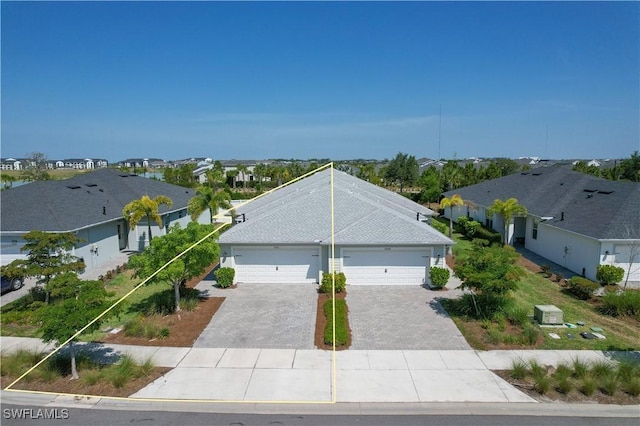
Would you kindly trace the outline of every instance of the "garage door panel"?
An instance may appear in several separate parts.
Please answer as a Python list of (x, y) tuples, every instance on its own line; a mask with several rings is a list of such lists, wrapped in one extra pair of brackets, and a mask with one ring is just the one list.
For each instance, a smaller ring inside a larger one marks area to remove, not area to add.
[(347, 278), (347, 283), (355, 285), (420, 285), (425, 282), (430, 261), (428, 254), (424, 251), (418, 250), (396, 249), (384, 250), (343, 249), (343, 270)]
[(314, 283), (318, 280), (319, 260), (318, 249), (312, 248), (280, 249), (273, 248), (269, 249), (247, 249), (235, 249), (236, 281), (244, 283), (302, 283), (307, 282)]

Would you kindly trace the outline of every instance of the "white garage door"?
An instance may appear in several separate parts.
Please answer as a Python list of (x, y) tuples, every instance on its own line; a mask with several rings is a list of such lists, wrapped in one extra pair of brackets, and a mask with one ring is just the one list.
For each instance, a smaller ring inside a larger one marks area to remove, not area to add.
[(296, 248), (235, 248), (234, 254), (236, 269), (236, 281), (242, 283), (314, 283), (318, 281), (319, 267), (319, 248), (298, 247)]
[(427, 277), (430, 261), (428, 253), (424, 250), (416, 250), (397, 248), (390, 249), (369, 250), (361, 249), (342, 249), (343, 269), (347, 279), (347, 284), (354, 285), (419, 285), (424, 284)]

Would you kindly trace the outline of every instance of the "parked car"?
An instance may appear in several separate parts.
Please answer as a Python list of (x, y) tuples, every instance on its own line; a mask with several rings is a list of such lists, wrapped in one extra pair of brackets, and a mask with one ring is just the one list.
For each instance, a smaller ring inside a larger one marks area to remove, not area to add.
[(1, 278), (1, 294), (6, 292), (20, 289), (24, 284), (24, 280), (21, 278), (10, 278), (6, 276), (2, 275)]

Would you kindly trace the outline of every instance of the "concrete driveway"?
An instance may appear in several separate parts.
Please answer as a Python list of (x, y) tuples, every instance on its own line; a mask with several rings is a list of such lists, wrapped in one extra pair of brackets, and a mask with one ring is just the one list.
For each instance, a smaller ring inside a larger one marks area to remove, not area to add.
[(313, 349), (317, 303), (316, 285), (310, 284), (241, 284), (236, 288), (222, 290), (213, 287), (211, 281), (202, 281), (197, 288), (206, 292), (209, 297), (226, 297), (222, 305), (209, 324), (194, 344), (195, 348), (239, 348), (278, 349)]
[(453, 322), (436, 299), (442, 297), (456, 297), (460, 290), (450, 290), (446, 292), (431, 291), (419, 286), (348, 286), (347, 293), (348, 316), (352, 334), (352, 342), (351, 349), (358, 350), (467, 350), (471, 348)]

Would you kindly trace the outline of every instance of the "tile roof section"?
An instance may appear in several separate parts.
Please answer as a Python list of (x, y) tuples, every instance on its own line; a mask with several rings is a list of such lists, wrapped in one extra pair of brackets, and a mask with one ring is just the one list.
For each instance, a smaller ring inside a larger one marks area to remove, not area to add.
[[(416, 213), (431, 217), (432, 211), (402, 196), (334, 169), (335, 244), (361, 244), (400, 245), (423, 244), (452, 244), (451, 240), (428, 225), (416, 219)], [(331, 240), (331, 223), (330, 170), (324, 170), (255, 200), (235, 210), (239, 215), (244, 214), (246, 221), (236, 225), (221, 235), (219, 243), (240, 244), (289, 244), (316, 243), (329, 244)]]
[(554, 217), (545, 224), (598, 239), (640, 239), (640, 184), (632, 182), (612, 181), (558, 167), (536, 169), (503, 177), (447, 192), (443, 195), (459, 194), (463, 199), (487, 207), (496, 199), (505, 199), (515, 197), (521, 205), (525, 206), (530, 214), (541, 217)]
[(56, 232), (72, 231), (97, 224), (122, 218), (122, 210), (126, 204), (145, 195), (153, 198), (159, 195), (165, 195), (173, 200), (172, 208), (162, 205), (159, 210), (161, 214), (186, 208), (188, 202), (194, 195), (194, 190), (139, 176), (125, 173), (112, 169), (102, 169), (63, 180), (57, 180), (34, 182), (0, 192), (0, 201), (1, 215), (0, 228), (2, 232), (27, 232), (33, 230)]

